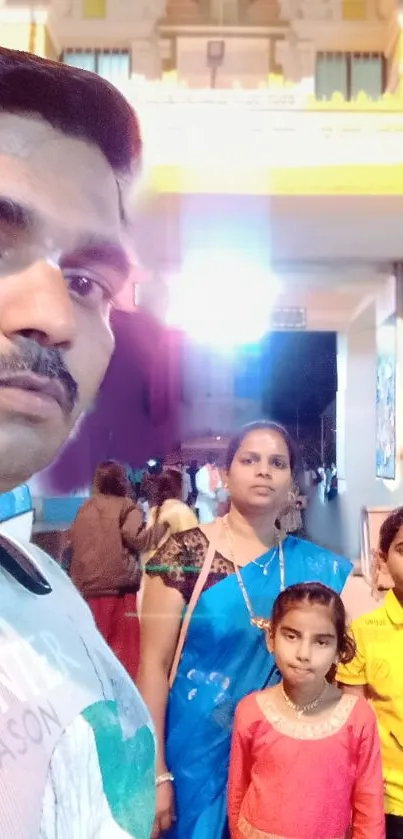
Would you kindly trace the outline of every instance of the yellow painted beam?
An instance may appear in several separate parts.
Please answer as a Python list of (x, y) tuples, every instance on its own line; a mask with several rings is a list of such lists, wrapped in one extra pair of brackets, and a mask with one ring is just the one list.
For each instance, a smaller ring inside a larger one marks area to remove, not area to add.
[(342, 0), (342, 19), (345, 21), (361, 21), (366, 20), (367, 16), (366, 4), (366, 0)]
[(269, 195), (311, 196), (336, 195), (356, 196), (365, 195), (392, 196), (403, 195), (403, 163), (402, 165), (321, 167), (281, 168), (271, 170), (227, 171), (208, 169), (188, 169), (181, 167), (154, 167), (150, 172), (148, 180), (152, 189), (162, 194), (186, 194)]
[(86, 19), (106, 19), (106, 0), (83, 0), (83, 17)]

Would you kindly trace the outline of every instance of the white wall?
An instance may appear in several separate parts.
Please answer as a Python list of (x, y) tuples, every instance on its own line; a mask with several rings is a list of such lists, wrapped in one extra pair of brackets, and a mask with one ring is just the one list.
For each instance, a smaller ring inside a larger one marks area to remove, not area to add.
[(403, 446), (403, 321), (401, 316), (397, 320), (396, 429), (396, 480), (386, 481), (376, 478), (376, 363), (377, 351), (376, 340), (377, 320), (385, 315), (384, 301), (378, 301), (378, 319), (376, 302), (370, 305), (353, 323), (347, 333), (339, 335), (338, 346), (337, 442), (337, 459), (344, 549), (354, 559), (359, 558), (360, 552), (359, 530), (360, 512), (363, 506), (397, 506), (403, 503), (402, 466), (400, 456)]
[(243, 399), (234, 396), (235, 357), (231, 350), (221, 350), (213, 346), (199, 344), (188, 338), (184, 346), (182, 376), (182, 384), (184, 401), (181, 407), (181, 436), (184, 440), (199, 436), (232, 434), (245, 423), (257, 419), (261, 416), (261, 400)]

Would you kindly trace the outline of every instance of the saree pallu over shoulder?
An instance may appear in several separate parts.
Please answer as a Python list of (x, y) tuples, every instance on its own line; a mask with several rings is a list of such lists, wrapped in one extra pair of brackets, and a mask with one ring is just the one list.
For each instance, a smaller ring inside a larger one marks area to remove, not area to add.
[[(169, 768), (174, 773), (177, 811), (177, 821), (166, 835), (166, 839), (225, 839), (228, 835), (226, 816), (226, 793), (233, 718), (237, 703), (249, 693), (277, 683), (280, 678), (272, 655), (267, 651), (265, 635), (251, 623), (236, 576), (232, 574), (203, 592), (194, 611), (176, 678), (169, 697), (166, 725), (166, 757)], [(283, 544), (286, 586), (299, 582), (320, 581), (340, 593), (353, 567), (347, 560), (304, 540), (288, 537)], [(278, 552), (269, 552), (240, 570), (255, 613), (262, 617), (270, 617), (274, 601), (280, 590), (280, 574)]]

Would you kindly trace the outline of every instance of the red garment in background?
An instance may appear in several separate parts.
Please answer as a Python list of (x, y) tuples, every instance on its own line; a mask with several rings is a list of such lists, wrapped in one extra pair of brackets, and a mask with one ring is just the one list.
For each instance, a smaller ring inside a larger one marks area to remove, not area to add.
[(121, 595), (91, 597), (87, 598), (87, 602), (90, 607), (99, 630), (119, 660), (123, 665), (133, 680), (136, 678), (139, 660), (140, 626), (137, 611), (137, 598), (136, 593), (126, 593)]

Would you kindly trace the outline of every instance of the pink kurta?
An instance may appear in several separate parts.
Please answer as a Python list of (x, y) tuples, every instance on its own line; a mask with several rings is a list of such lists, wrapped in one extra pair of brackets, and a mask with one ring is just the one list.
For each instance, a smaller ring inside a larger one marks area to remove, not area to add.
[(342, 696), (333, 714), (323, 720), (293, 720), (278, 712), (272, 690), (249, 695), (239, 704), (235, 717), (229, 779), (229, 818), (231, 839), (344, 839), (352, 835), (353, 839), (385, 839), (384, 794), (379, 742), (374, 713), (365, 699), (349, 695)]

